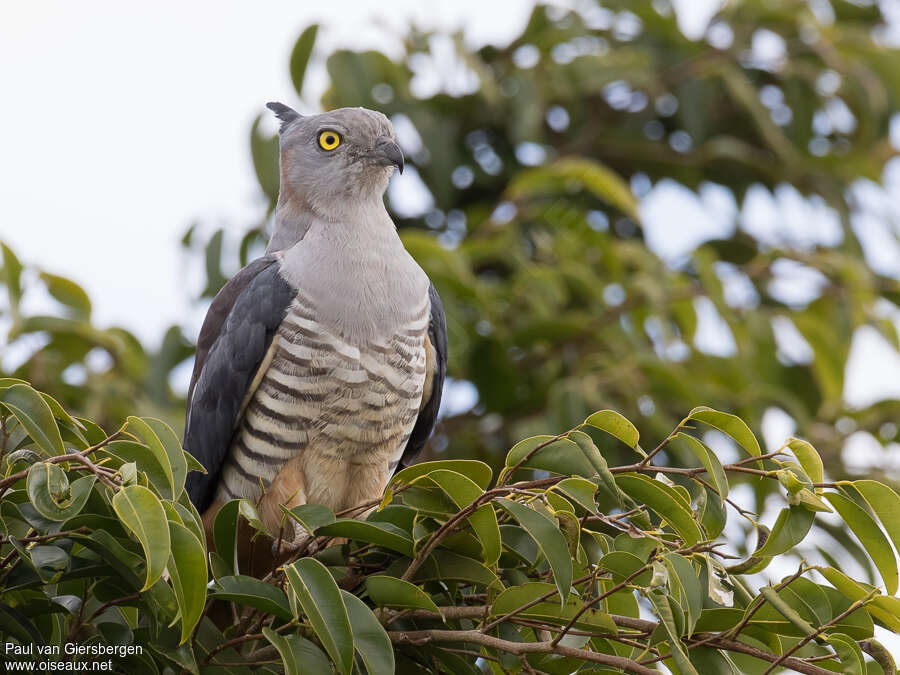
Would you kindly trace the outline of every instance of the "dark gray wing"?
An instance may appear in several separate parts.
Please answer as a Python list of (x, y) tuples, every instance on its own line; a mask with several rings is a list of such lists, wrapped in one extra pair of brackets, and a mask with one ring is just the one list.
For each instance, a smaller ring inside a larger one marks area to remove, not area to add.
[(202, 514), (212, 500), (237, 422), (241, 406), (277, 330), (297, 292), (279, 274), (279, 260), (274, 256), (266, 256), (256, 260), (244, 268), (224, 286), (212, 301), (199, 336), (195, 364), (188, 393), (184, 447), (205, 466), (208, 473), (190, 472), (185, 485), (190, 499)]
[(410, 465), (422, 449), (430, 436), (434, 427), (440, 405), (447, 366), (447, 341), (446, 320), (442, 302), (432, 283), (429, 288), (429, 295), (431, 308), (428, 335), (435, 352), (433, 383), (431, 396), (420, 411), (412, 432), (402, 455), (398, 470)]

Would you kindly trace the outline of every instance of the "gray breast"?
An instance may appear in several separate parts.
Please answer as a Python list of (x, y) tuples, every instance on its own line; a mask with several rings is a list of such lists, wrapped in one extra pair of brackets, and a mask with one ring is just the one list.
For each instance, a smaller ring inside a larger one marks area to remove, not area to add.
[(390, 335), (358, 341), (348, 340), (336, 328), (319, 322), (311, 302), (299, 294), (276, 334), (268, 355), (268, 367), (258, 379), (258, 386), (248, 400), (225, 466), (217, 497), (224, 500), (240, 497), (256, 500), (287, 461), (303, 453), (309, 501), (338, 508), (347, 502), (352, 488), (348, 478), (355, 467), (366, 467), (379, 475), (389, 475), (399, 461), (418, 414), (425, 380), (426, 358), (425, 339), (430, 309), (426, 298), (421, 310), (395, 328)]

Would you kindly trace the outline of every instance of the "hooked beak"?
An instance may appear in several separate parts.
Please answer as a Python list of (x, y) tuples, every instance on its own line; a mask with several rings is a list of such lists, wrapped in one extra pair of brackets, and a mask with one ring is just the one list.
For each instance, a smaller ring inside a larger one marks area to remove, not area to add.
[(404, 156), (398, 144), (392, 139), (388, 137), (381, 137), (376, 143), (375, 147), (369, 156), (377, 163), (386, 166), (391, 165), (397, 167), (401, 175), (404, 168)]

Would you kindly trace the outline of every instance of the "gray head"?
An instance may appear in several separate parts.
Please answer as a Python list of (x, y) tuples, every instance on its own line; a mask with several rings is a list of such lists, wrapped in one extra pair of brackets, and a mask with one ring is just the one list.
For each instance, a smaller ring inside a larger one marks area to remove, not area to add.
[(344, 108), (305, 117), (282, 103), (267, 103), (281, 121), (280, 140), (281, 185), (278, 205), (294, 212), (310, 211), (318, 218), (335, 221), (345, 219), (366, 204), (380, 202), (395, 167), (403, 172), (404, 160), (390, 121), (381, 113), (363, 108)]

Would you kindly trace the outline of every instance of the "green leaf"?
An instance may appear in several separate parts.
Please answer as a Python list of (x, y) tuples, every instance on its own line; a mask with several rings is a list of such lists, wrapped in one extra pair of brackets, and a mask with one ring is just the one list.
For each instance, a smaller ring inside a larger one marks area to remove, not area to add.
[(360, 657), (365, 665), (368, 675), (392, 675), (395, 671), (395, 663), (393, 646), (384, 628), (367, 605), (355, 595), (343, 590), (341, 592), (346, 606), (352, 629), (355, 648)]
[(790, 506), (781, 511), (765, 544), (754, 553), (754, 557), (766, 558), (780, 555), (792, 549), (804, 539), (811, 528), (815, 518), (815, 513), (801, 506)]
[(150, 450), (165, 474), (169, 484), (170, 492), (162, 496), (176, 501), (182, 493), (187, 472), (187, 464), (182, 446), (174, 432), (168, 425), (158, 419), (129, 416), (127, 420), (127, 430), (136, 433)]
[(728, 575), (727, 571), (723, 565), (709, 554), (704, 554), (704, 560), (707, 572), (707, 587), (708, 597), (717, 603), (728, 606), (732, 606), (734, 602), (734, 592), (735, 586), (732, 578)]
[(699, 494), (697, 498), (697, 511), (700, 516), (701, 523), (707, 535), (707, 539), (712, 540), (717, 538), (723, 532), (727, 519), (727, 512), (725, 508), (725, 504), (714, 490), (704, 486), (703, 490)]
[[(883, 596), (875, 596), (865, 606), (866, 611), (876, 620), (895, 633), (900, 633), (900, 600)], [(814, 568), (818, 571), (844, 596), (852, 601), (865, 599), (873, 588), (856, 581), (835, 568), (818, 566)]]
[(686, 608), (688, 629), (687, 634), (691, 634), (703, 608), (704, 595), (697, 573), (689, 560), (683, 556), (669, 552), (663, 556), (664, 562), (669, 569), (671, 574), (677, 578), (685, 601), (682, 605)]
[(438, 613), (439, 609), (430, 596), (417, 586), (399, 578), (383, 575), (369, 576), (366, 582), (366, 588), (374, 603), (381, 607), (397, 607), (409, 609), (422, 609)]
[(539, 551), (538, 546), (532, 537), (523, 529), (520, 526), (511, 524), (500, 525), (501, 537), (504, 548), (511, 553), (522, 562), (530, 566), (538, 559)]
[(319, 26), (316, 24), (312, 24), (305, 29), (299, 37), (292, 50), (290, 57), (290, 74), (296, 92), (302, 99), (302, 93), (304, 80), (307, 67), (313, 48)]
[(361, 521), (349, 518), (340, 518), (329, 524), (318, 528), (315, 533), (318, 536), (343, 537), (374, 544), (385, 547), (411, 557), (413, 553), (413, 541), (408, 533), (400, 528), (390, 523), (382, 522)]
[(900, 553), (900, 517), (900, 496), (888, 486), (873, 480), (858, 480), (852, 482), (853, 487), (857, 490), (878, 518), (891, 540), (897, 552)]
[(304, 558), (283, 568), (291, 588), (297, 596), (301, 606), (319, 639), (340, 673), (347, 675), (352, 671), (354, 646), (353, 635), (347, 611), (340, 591), (332, 576), (324, 565), (314, 558)]
[[(108, 453), (122, 460), (123, 464), (134, 463), (139, 469), (145, 473), (150, 484), (162, 495), (171, 495), (170, 479), (154, 452), (147, 446), (140, 442), (128, 440), (116, 440), (107, 444), (101, 451)], [(118, 470), (123, 473), (123, 467)]]
[(120, 520), (135, 536), (143, 549), (147, 564), (146, 577), (142, 591), (146, 591), (162, 576), (168, 562), (171, 548), (169, 528), (164, 508), (154, 493), (141, 485), (132, 485), (121, 489), (113, 498), (112, 503), (113, 508)]
[(0, 604), (0, 630), (7, 636), (15, 637), (23, 644), (35, 644), (44, 645), (44, 639), (31, 621), (17, 609), (4, 605)]
[(507, 197), (513, 201), (539, 197), (547, 193), (556, 194), (565, 186), (574, 185), (613, 206), (635, 220), (639, 220), (636, 200), (626, 182), (614, 171), (596, 160), (572, 157), (566, 157), (546, 166), (525, 170), (515, 174), (507, 189)]
[(673, 528), (687, 545), (693, 545), (703, 540), (703, 534), (690, 509), (673, 489), (658, 481), (635, 474), (624, 474), (616, 477), (616, 482), (622, 490), (640, 504), (645, 504), (651, 508)]
[(268, 627), (263, 627), (262, 632), (265, 637), (277, 650), (283, 661), (285, 675), (296, 675), (327, 674), (333, 672), (332, 664), (316, 645), (297, 634), (280, 635)]
[(711, 479), (712, 483), (723, 502), (728, 497), (729, 487), (727, 477), (718, 458), (713, 451), (698, 439), (690, 435), (683, 433), (677, 433), (676, 438), (684, 442), (695, 456), (699, 459)]
[(529, 468), (553, 472), (562, 475), (578, 475), (591, 478), (595, 473), (594, 467), (587, 460), (577, 444), (566, 438), (554, 439), (554, 436), (540, 435), (523, 440), (514, 445), (507, 455), (506, 460), (507, 469), (511, 468), (527, 457), (529, 458), (521, 464), (521, 468)]
[(742, 675), (741, 671), (728, 655), (719, 650), (705, 647), (696, 647), (690, 649), (688, 654), (692, 664), (700, 671), (707, 675)]
[(893, 657), (886, 647), (876, 640), (870, 638), (862, 645), (865, 652), (873, 658), (882, 669), (884, 675), (896, 675), (897, 669), (896, 664)]
[(898, 589), (898, 570), (896, 558), (890, 543), (872, 517), (864, 510), (851, 500), (837, 493), (827, 493), (825, 496), (858, 539), (881, 574), (888, 595), (894, 595)]
[(799, 605), (796, 595), (791, 592), (789, 588), (783, 589), (779, 592), (770, 586), (763, 586), (760, 590), (760, 594), (769, 605), (760, 609), (753, 618), (759, 623), (766, 621), (768, 608), (772, 608), (787, 620), (804, 637), (814, 635), (816, 630), (800, 613), (793, 605)]
[(703, 422), (723, 432), (732, 438), (752, 456), (758, 457), (762, 454), (758, 441), (752, 431), (742, 419), (729, 413), (720, 412), (708, 407), (702, 406), (693, 409), (681, 425), (691, 420)]
[(792, 495), (789, 499), (794, 499), (801, 505), (811, 511), (816, 512), (824, 512), (831, 513), (832, 509), (820, 499), (812, 489), (808, 488), (802, 488), (796, 495)]
[[(457, 581), (481, 585), (491, 588), (497, 587), (502, 589), (502, 584), (494, 572), (481, 563), (471, 558), (443, 549), (437, 549), (427, 558), (413, 577), (413, 581), (425, 581), (438, 580), (443, 582), (450, 581)], [(406, 565), (405, 561), (399, 561), (405, 570)]]
[(842, 667), (842, 673), (845, 675), (865, 675), (867, 670), (862, 652), (856, 642), (850, 636), (840, 633), (832, 633), (825, 638), (834, 648), (841, 661)]
[(824, 469), (822, 460), (815, 448), (807, 441), (791, 437), (787, 440), (786, 444), (793, 452), (804, 471), (813, 483), (822, 483), (824, 479)]
[(215, 517), (213, 528), (213, 538), (216, 552), (229, 566), (233, 573), (238, 573), (238, 553), (237, 546), (240, 500), (236, 499), (228, 502), (221, 507)]
[(576, 443), (599, 477), (600, 484), (615, 501), (620, 509), (624, 509), (623, 496), (620, 489), (616, 485), (614, 476), (609, 470), (607, 461), (588, 434), (577, 430), (569, 432), (568, 437)]
[(695, 627), (695, 632), (722, 632), (730, 630), (740, 622), (744, 615), (744, 610), (735, 608), (725, 608), (717, 607), (715, 608), (706, 608), (702, 610), (701, 615)]
[(823, 625), (833, 618), (834, 614), (831, 604), (822, 586), (804, 577), (792, 579), (788, 578), (782, 581), (791, 582), (781, 590), (794, 595), (791, 606), (802, 607), (807, 613), (803, 616), (808, 616), (810, 621), (814, 625)]
[(55, 581), (60, 573), (65, 571), (69, 566), (70, 558), (64, 549), (53, 545), (38, 545), (28, 550), (31, 561), (41, 578), (46, 583), (50, 583)]
[(388, 483), (388, 488), (398, 485), (412, 483), (415, 479), (432, 471), (442, 469), (457, 472), (467, 477), (484, 490), (490, 484), (493, 474), (491, 468), (483, 462), (475, 460), (439, 460), (441, 461), (420, 462), (404, 469), (395, 474)]
[[(802, 597), (798, 586), (797, 592), (783, 589), (776, 594), (770, 589), (762, 589), (761, 593), (768, 601), (758, 609), (750, 624), (762, 628), (768, 632), (791, 637), (801, 637), (809, 635), (819, 626), (813, 622), (817, 620), (807, 597)], [(865, 639), (873, 635), (874, 627), (871, 617), (863, 608), (859, 608), (834, 625), (828, 627), (825, 632), (843, 632), (857, 639)], [(823, 585), (819, 587), (829, 603), (828, 619), (829, 621), (850, 607), (852, 602), (841, 592), (829, 586)]]
[(315, 532), (317, 528), (333, 523), (336, 519), (332, 510), (325, 506), (317, 504), (304, 504), (288, 510), (282, 505), (282, 511), (299, 524), (309, 533)]
[(76, 317), (83, 319), (88, 319), (91, 312), (91, 301), (83, 288), (69, 279), (42, 271), (39, 276), (45, 284), (50, 295), (59, 302), (73, 310)]
[(562, 480), (550, 489), (561, 493), (583, 508), (589, 513), (596, 514), (598, 508), (594, 496), (597, 490), (597, 485), (591, 481), (581, 478), (573, 477)]
[(206, 600), (207, 567), (204, 548), (199, 539), (185, 526), (169, 520), (169, 530), (171, 545), (171, 550), (168, 566), (169, 575), (181, 613), (181, 639), (180, 644), (184, 644), (190, 637), (194, 628), (201, 618)]
[[(609, 553), (600, 558), (597, 564), (602, 568), (609, 571), (612, 575), (613, 580), (617, 583), (621, 583), (646, 566), (645, 561), (633, 553), (627, 551), (617, 550)], [(630, 583), (636, 586), (645, 586), (649, 584), (652, 574), (648, 567), (631, 579)]]
[(241, 575), (219, 577), (210, 590), (209, 597), (253, 607), (286, 621), (292, 620), (292, 613), (284, 592), (279, 588), (252, 577)]
[(0, 391), (0, 401), (18, 421), (26, 431), (30, 437), (40, 449), (52, 456), (65, 454), (65, 449), (57, 422), (50, 407), (40, 394), (31, 387), (25, 384), (14, 384)]
[(212, 575), (215, 580), (236, 574), (231, 566), (226, 562), (224, 558), (214, 551), (208, 551), (209, 564), (209, 568)]
[(184, 457), (186, 464), (187, 470), (188, 472), (195, 471), (205, 474), (207, 473), (206, 468), (192, 455), (186, 451), (184, 451)]
[(172, 505), (181, 517), (183, 524), (191, 530), (206, 550), (207, 546), (205, 529), (200, 515), (196, 508), (184, 494), (181, 502), (176, 502)]
[(660, 592), (651, 592), (646, 595), (653, 606), (656, 613), (659, 618), (667, 636), (673, 659), (681, 675), (700, 675), (690, 661), (685, 650), (672, 608), (668, 598)]
[(90, 495), (97, 477), (91, 474), (79, 478), (70, 486), (65, 472), (55, 464), (40, 462), (32, 465), (27, 472), (26, 489), (32, 505), (43, 517), (59, 523), (75, 516), (82, 510)]
[[(277, 135), (269, 136), (264, 134), (259, 130), (263, 115), (258, 115), (251, 126), (250, 139), (251, 156), (258, 183), (272, 205), (277, 200), (279, 189), (279, 140)], [(226, 281), (221, 271), (221, 250), (223, 233), (219, 229), (211, 239), (207, 247), (207, 269), (208, 285), (203, 295), (214, 295)]]
[(507, 499), (501, 498), (496, 502), (524, 528), (536, 543), (547, 559), (553, 573), (554, 581), (559, 591), (560, 598), (563, 603), (568, 596), (573, 576), (573, 568), (566, 538), (557, 525), (546, 516), (520, 503)]
[(262, 522), (255, 505), (247, 499), (240, 499), (238, 506), (238, 513), (256, 531), (265, 535), (270, 535), (264, 523)]
[(14, 253), (5, 243), (0, 243), (0, 251), (2, 251), (3, 269), (3, 280), (6, 285), (12, 311), (13, 317), (18, 317), (18, 306), (22, 296), (22, 288), (20, 279), (23, 266)]
[(43, 392), (39, 392), (41, 396), (50, 408), (52, 413), (56, 419), (63, 423), (64, 427), (73, 433), (84, 446), (80, 449), (85, 449), (91, 444), (84, 434), (87, 430), (84, 424), (66, 411), (56, 399)]
[(616, 411), (610, 410), (602, 410), (594, 413), (584, 420), (584, 424), (588, 425), (601, 430), (613, 436), (632, 448), (636, 448), (639, 441), (639, 432), (629, 420)]
[[(547, 583), (529, 582), (524, 584), (508, 588), (497, 597), (491, 607), (491, 617), (503, 616), (550, 594), (546, 600), (542, 600), (517, 613), (517, 616), (544, 621), (556, 625), (565, 625), (582, 609), (584, 602), (574, 593), (567, 596), (565, 603), (557, 602), (554, 597), (558, 592), (556, 586)], [(600, 631), (613, 634), (617, 633), (617, 628), (610, 615), (595, 608), (590, 608), (581, 615), (572, 626), (579, 630)]]
[[(498, 561), (501, 551), (501, 538), (495, 511), (491, 504), (484, 504), (476, 509), (467, 519), (474, 531), (483, 549), (484, 561), (488, 566), (493, 566)], [(459, 473), (444, 469), (439, 469), (429, 472), (426, 476), (440, 487), (454, 502), (458, 507), (463, 508), (468, 506), (483, 494), (482, 488), (465, 476)]]

